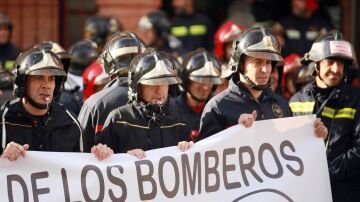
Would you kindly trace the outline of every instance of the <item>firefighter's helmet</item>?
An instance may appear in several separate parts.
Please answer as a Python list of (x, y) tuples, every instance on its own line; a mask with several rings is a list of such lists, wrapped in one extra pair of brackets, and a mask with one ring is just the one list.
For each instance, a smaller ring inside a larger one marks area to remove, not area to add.
[(98, 45), (101, 46), (105, 44), (106, 42), (106, 38), (118, 32), (122, 31), (122, 26), (121, 24), (116, 18), (107, 16), (92, 16), (85, 21), (84, 31), (84, 35), (85, 39), (89, 39), (93, 41)]
[(209, 83), (214, 85), (218, 85), (222, 82), (220, 78), (221, 72), (221, 64), (214, 56), (204, 49), (201, 48), (189, 53), (184, 57), (184, 61), (182, 65), (181, 78), (183, 82), (182, 85), (185, 91), (188, 91), (189, 83), (191, 81), (202, 83)]
[(173, 62), (167, 56), (162, 53), (157, 52), (154, 48), (147, 48), (144, 52), (134, 58), (135, 59), (131, 62), (129, 74), (129, 101), (136, 101), (140, 98), (139, 93), (139, 84), (150, 85), (173, 85), (181, 83), (181, 79), (178, 77), (176, 69)]
[(100, 86), (105, 85), (108, 81), (109, 83), (109, 78), (106, 73), (105, 74), (104, 68), (101, 64), (95, 61), (85, 70), (82, 76), (84, 85), (83, 94), (83, 98), (84, 100), (88, 99), (91, 95), (95, 93), (95, 90), (96, 86)]
[(281, 49), (278, 41), (272, 33), (264, 25), (258, 24), (244, 30), (233, 42), (231, 57), (226, 71), (228, 72), (223, 75), (231, 75), (232, 73), (239, 72), (241, 73), (243, 71), (241, 66), (243, 55), (245, 55), (263, 59), (270, 60), (274, 62), (273, 67), (275, 67), (277, 62), (281, 62), (283, 59), (281, 55)]
[(69, 68), (70, 63), (72, 58), (70, 54), (61, 46), (57, 43), (53, 41), (44, 41), (40, 43), (39, 43), (34, 46), (34, 48), (45, 49), (49, 50), (57, 55), (59, 58), (60, 59), (65, 71), (67, 72)]
[(133, 32), (124, 32), (114, 35), (112, 39), (105, 45), (103, 53), (100, 56), (100, 62), (104, 65), (106, 73), (110, 75), (116, 74), (125, 71), (127, 72), (130, 66), (130, 64), (134, 57), (141, 53), (145, 48), (143, 41)]
[[(55, 89), (53, 93), (53, 97), (56, 97), (64, 80), (66, 76), (66, 72), (64, 70), (61, 62), (57, 55), (51, 51), (47, 49), (32, 48), (24, 52), (19, 55), (15, 62), (14, 87), (14, 95), (20, 98), (27, 97), (25, 88), (27, 76), (32, 75), (51, 75), (55, 76)], [(38, 103), (33, 103), (36, 101), (32, 101), (32, 105), (38, 108), (45, 109), (47, 105), (43, 105)], [(31, 102), (32, 99), (28, 97), (28, 98)]]
[(356, 61), (355, 52), (353, 47), (351, 43), (343, 39), (342, 33), (338, 30), (334, 30), (324, 35), (319, 36), (313, 44), (309, 52), (305, 54), (301, 61), (302, 64), (307, 65), (310, 63), (315, 62), (315, 63), (327, 58), (335, 58), (340, 59), (346, 61), (348, 65), (352, 64), (356, 67)]
[(97, 59), (99, 55), (97, 51), (97, 45), (93, 42), (89, 40), (82, 40), (72, 45), (69, 51), (70, 55), (71, 54), (72, 58), (69, 69), (69, 73), (71, 73), (78, 76), (82, 76), (82, 75), (85, 70), (91, 63)]
[(215, 48), (214, 52), (215, 54), (219, 59), (223, 59), (224, 57), (224, 47), (226, 43), (232, 43), (232, 42), (236, 37), (240, 35), (241, 31), (245, 29), (245, 27), (239, 24), (237, 24), (231, 21), (227, 21), (227, 22), (220, 26), (218, 30), (216, 32), (214, 36), (215, 42)]

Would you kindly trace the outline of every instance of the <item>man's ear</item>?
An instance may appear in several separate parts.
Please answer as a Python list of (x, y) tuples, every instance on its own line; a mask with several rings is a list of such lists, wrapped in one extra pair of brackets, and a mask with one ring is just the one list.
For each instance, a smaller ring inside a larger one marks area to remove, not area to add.
[(318, 65), (319, 62), (315, 62), (317, 63), (314, 63), (314, 68), (313, 66), (314, 71), (313, 72), (313, 76), (315, 76), (319, 75), (320, 67), (319, 63)]

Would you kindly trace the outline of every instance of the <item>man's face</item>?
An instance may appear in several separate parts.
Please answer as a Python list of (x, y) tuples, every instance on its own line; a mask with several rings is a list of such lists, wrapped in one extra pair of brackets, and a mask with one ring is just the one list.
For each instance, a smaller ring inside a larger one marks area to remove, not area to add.
[(195, 97), (200, 100), (204, 100), (208, 99), (209, 96), (212, 90), (213, 85), (209, 83), (202, 83), (194, 81), (190, 81), (189, 84), (189, 89), (188, 89), (191, 94)]
[(5, 26), (3, 25), (1, 26), (0, 27), (0, 44), (4, 44), (8, 43), (8, 42), (10, 38), (10, 31), (8, 27), (9, 26)]
[[(343, 77), (344, 73), (344, 62), (339, 60), (331, 59), (324, 59), (319, 62), (319, 71), (318, 73), (327, 85), (331, 87), (336, 86), (340, 83)], [(322, 82), (317, 82), (318, 84)], [(317, 79), (318, 80), (319, 80), (318, 76)]]
[(268, 82), (271, 74), (272, 66), (272, 61), (253, 57), (249, 56), (245, 56), (244, 61), (244, 74), (252, 81), (257, 85), (266, 85)]
[(157, 39), (157, 35), (154, 29), (146, 29), (142, 30), (143, 37), (142, 38), (145, 43), (147, 46), (151, 46), (154, 45), (155, 40)]
[(172, 0), (172, 6), (176, 15), (181, 15), (186, 13), (186, 9), (189, 7), (192, 7), (193, 1), (191, 0)]
[[(50, 75), (42, 76), (44, 75), (39, 76), (35, 75), (28, 75), (26, 81), (26, 95), (32, 99), (37, 103), (42, 104), (46, 104), (52, 101), (53, 99), (53, 95), (55, 88), (56, 84), (55, 83), (55, 76)], [(50, 100), (46, 101), (45, 97), (46, 99), (47, 96)]]
[(295, 16), (300, 16), (300, 17), (304, 15), (305, 14), (307, 10), (306, 5), (306, 1), (304, 0), (292, 0), (291, 7), (292, 5), (292, 11)]
[(166, 101), (168, 96), (169, 86), (167, 85), (148, 85), (140, 84), (140, 96), (142, 99), (144, 101), (148, 103), (155, 104), (164, 104)]
[(230, 43), (225, 43), (224, 45), (225, 49), (224, 47), (225, 54), (224, 52), (225, 56), (225, 62), (228, 62), (230, 60), (232, 47), (232, 42), (228, 42)]

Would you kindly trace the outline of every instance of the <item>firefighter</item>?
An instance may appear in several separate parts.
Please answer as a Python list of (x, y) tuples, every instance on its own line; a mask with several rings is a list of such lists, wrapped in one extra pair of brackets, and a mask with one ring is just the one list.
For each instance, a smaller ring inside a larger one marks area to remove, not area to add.
[(198, 49), (198, 50), (191, 52), (186, 56), (185, 56), (180, 75), (182, 80), (182, 87), (184, 90), (184, 92), (176, 98), (175, 102), (176, 106), (180, 109), (183, 114), (186, 125), (186, 132), (192, 140), (197, 137), (199, 133), (199, 129), (201, 114), (204, 108), (206, 103), (211, 96), (212, 92), (216, 89), (217, 85), (221, 84), (220, 73), (220, 63), (214, 56), (209, 53), (204, 49)]
[(79, 114), (78, 119), (86, 135), (84, 143), (85, 145), (85, 151), (90, 151), (90, 149), (94, 144), (96, 134), (101, 132), (107, 116), (112, 110), (126, 104), (128, 101), (128, 72), (130, 65), (130, 63), (134, 57), (140, 53), (145, 49), (145, 45), (135, 33), (131, 32), (122, 32), (114, 36), (106, 45), (99, 59), (100, 61), (95, 62), (90, 66), (97, 65), (96, 62), (100, 62), (108, 76), (112, 79), (104, 88), (104, 89), (96, 93), (86, 100), (83, 105)]
[(97, 52), (97, 45), (93, 42), (89, 40), (82, 40), (77, 42), (71, 46), (69, 52), (71, 56), (71, 61), (67, 73), (67, 78), (64, 84), (64, 88), (62, 89), (60, 94), (59, 103), (63, 104), (68, 109), (75, 115), (78, 116), (82, 106), (83, 102), (83, 94), (84, 86), (82, 76), (87, 67), (91, 64), (97, 59), (99, 55)]
[(108, 40), (112, 38), (112, 35), (123, 30), (122, 25), (116, 18), (109, 16), (91, 16), (85, 21), (84, 30), (84, 39), (88, 39), (96, 43), (98, 48), (98, 53), (102, 52), (104, 46)]
[(334, 202), (357, 201), (360, 195), (360, 127), (359, 129), (360, 121), (359, 113), (360, 107), (360, 90), (346, 83), (346, 73), (356, 63), (355, 58), (356, 58), (352, 44), (343, 39), (341, 32), (334, 30), (324, 35), (319, 37), (313, 44), (310, 50), (301, 60), (302, 64), (312, 67), (316, 78), (308, 84), (303, 90), (297, 93), (291, 98), (290, 103), (291, 108), (294, 115), (298, 115), (315, 114), (323, 120), (325, 125), (329, 130), (329, 135), (326, 141), (326, 149), (333, 199)]
[[(10, 72), (5, 69), (1, 66), (0, 67), (0, 88), (10, 85), (12, 82), (12, 76)], [(2, 95), (2, 91), (0, 89), (0, 96)]]
[[(270, 83), (270, 76), (273, 68), (275, 68), (277, 63), (282, 61), (278, 42), (268, 29), (261, 25), (257, 25), (244, 30), (240, 35), (233, 43), (232, 52), (228, 70), (233, 71), (229, 86), (226, 90), (214, 97), (207, 103), (203, 112), (201, 120), (199, 140), (210, 136), (238, 123), (242, 124), (246, 127), (250, 127), (255, 120), (262, 120), (292, 116), (290, 108), (287, 102), (281, 97), (275, 94), (269, 89)], [(327, 135), (327, 130), (319, 119), (315, 121), (315, 133), (319, 136), (323, 137)]]
[[(14, 94), (18, 98), (4, 104), (1, 108), (0, 112), (2, 119), (1, 124), (2, 128), (1, 132), (2, 158), (6, 158), (12, 161), (17, 159), (21, 156), (25, 155), (26, 150), (68, 152), (76, 152), (83, 151), (83, 141), (81, 128), (75, 117), (67, 110), (57, 103), (54, 99), (58, 93), (66, 75), (60, 60), (54, 53), (47, 49), (32, 48), (27, 51), (19, 55), (15, 63), (16, 71), (14, 77)], [(100, 159), (104, 159), (112, 154), (112, 150), (103, 145), (99, 144), (93, 148), (93, 153)]]
[(170, 29), (171, 25), (166, 15), (163, 11), (154, 11), (145, 15), (139, 20), (138, 25), (142, 32), (143, 38), (142, 38), (148, 47), (152, 47), (157, 49), (157, 50), (166, 52), (171, 54), (176, 57), (185, 54), (184, 50), (180, 47), (182, 46), (181, 41), (179, 40), (170, 33)]
[[(14, 62), (16, 58), (21, 51), (19, 48), (14, 45), (11, 41), (13, 30), (13, 24), (10, 18), (4, 14), (0, 13), (0, 64), (4, 69), (10, 73), (12, 72), (14, 64)], [(15, 98), (12, 94), (12, 90), (13, 88), (12, 83), (14, 82), (9, 82), (8, 85), (2, 86), (1, 87), (2, 92), (3, 90), (3, 94), (0, 99), (0, 103), (1, 105), (7, 101)]]
[(145, 151), (160, 148), (177, 145), (183, 151), (189, 148), (192, 144), (188, 139), (184, 131), (185, 124), (182, 120), (178, 108), (174, 107), (169, 102), (169, 92), (175, 89), (181, 81), (172, 62), (168, 58), (168, 57), (152, 48), (148, 48), (141, 54), (132, 61), (129, 73), (129, 103), (112, 111), (107, 118), (103, 132), (97, 138), (97, 142), (106, 144), (113, 148), (115, 153), (127, 153), (140, 158), (145, 158)]

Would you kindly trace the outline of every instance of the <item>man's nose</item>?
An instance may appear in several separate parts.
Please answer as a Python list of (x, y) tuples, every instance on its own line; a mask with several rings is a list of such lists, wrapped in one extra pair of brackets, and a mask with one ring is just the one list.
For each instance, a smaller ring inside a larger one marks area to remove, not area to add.
[(341, 67), (342, 63), (338, 62), (334, 62), (331, 68), (332, 71), (335, 72), (339, 72), (339, 71)]

